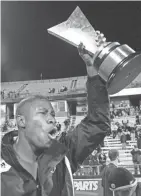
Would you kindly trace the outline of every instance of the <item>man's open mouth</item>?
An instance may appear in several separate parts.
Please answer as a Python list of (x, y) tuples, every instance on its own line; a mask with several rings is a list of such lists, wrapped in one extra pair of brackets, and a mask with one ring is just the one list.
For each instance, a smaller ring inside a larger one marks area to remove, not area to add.
[(48, 132), (50, 133), (48, 133), (51, 139), (56, 139), (56, 138), (58, 134), (57, 128), (55, 128), (50, 131)]

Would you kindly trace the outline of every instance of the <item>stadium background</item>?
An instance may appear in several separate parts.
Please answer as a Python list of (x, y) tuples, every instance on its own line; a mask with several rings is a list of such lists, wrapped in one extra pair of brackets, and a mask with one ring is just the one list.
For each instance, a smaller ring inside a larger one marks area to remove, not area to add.
[[(8, 131), (16, 129), (15, 122), (15, 114), (17, 103), (24, 98), (30, 95), (41, 94), (47, 97), (51, 102), (56, 113), (56, 119), (61, 125), (63, 130), (63, 124), (66, 119), (70, 119), (70, 126), (71, 130), (82, 120), (87, 113), (87, 101), (86, 90), (85, 85), (87, 77), (83, 76), (81, 77), (77, 77), (57, 79), (47, 80), (26, 81), (10, 82), (3, 82), (1, 88), (1, 128), (2, 126), (2, 122), (9, 121)], [(89, 165), (87, 166), (82, 166), (74, 176), (74, 183), (75, 191), (77, 196), (83, 195), (85, 196), (92, 195), (101, 196), (102, 194), (101, 180), (100, 176), (90, 176), (84, 175), (83, 171), (84, 167), (88, 169)], [(110, 96), (110, 102), (113, 102), (118, 109), (122, 109), (122, 107), (119, 108), (119, 104), (125, 102), (127, 107), (141, 108), (141, 73), (129, 86), (118, 93)], [(114, 148), (118, 149), (121, 153), (122, 160), (121, 165), (129, 169), (133, 174), (133, 166), (131, 157), (130, 152), (136, 142), (137, 141), (130, 141), (127, 146), (128, 147), (125, 153), (121, 148), (121, 145), (118, 140), (114, 140), (110, 135), (105, 138), (105, 145), (103, 149), (106, 154), (110, 148)], [(117, 121), (121, 122), (123, 120), (129, 120), (131, 124), (135, 125), (135, 118), (136, 114), (131, 114), (133, 115), (122, 117), (118, 117)], [(141, 182), (141, 176), (137, 174), (136, 178)], [(1, 135), (5, 134), (4, 130)]]

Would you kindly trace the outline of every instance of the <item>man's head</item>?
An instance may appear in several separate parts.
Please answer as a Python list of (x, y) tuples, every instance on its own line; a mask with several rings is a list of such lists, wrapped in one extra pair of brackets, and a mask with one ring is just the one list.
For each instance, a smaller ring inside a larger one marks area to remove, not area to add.
[(49, 147), (52, 143), (52, 141), (56, 138), (56, 134), (55, 122), (56, 124), (55, 118), (55, 114), (51, 104), (46, 97), (42, 96), (32, 96), (25, 99), (23, 100), (18, 104), (16, 112), (16, 116), (17, 124), (19, 131), (19, 137), (22, 141), (22, 138), (27, 140), (28, 142), (34, 149), (45, 148)]
[(117, 196), (133, 196), (133, 195), (135, 191), (137, 186), (137, 182), (134, 177), (127, 169), (123, 168), (119, 168), (121, 167), (117, 168), (114, 168), (114, 171), (113, 169), (108, 177), (108, 182), (110, 190), (112, 190), (114, 194), (112, 195)]
[(118, 150), (115, 149), (111, 149), (110, 151), (109, 149), (108, 156), (110, 160), (111, 161), (115, 161), (119, 162), (119, 154)]

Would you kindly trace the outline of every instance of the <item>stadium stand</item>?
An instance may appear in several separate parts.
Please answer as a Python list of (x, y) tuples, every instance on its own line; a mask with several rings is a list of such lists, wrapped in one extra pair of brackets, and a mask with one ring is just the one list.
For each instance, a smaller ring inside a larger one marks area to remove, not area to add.
[(9, 91), (10, 92), (20, 93), (28, 84), (24, 82), (25, 83), (17, 82), (6, 82), (2, 83), (1, 87), (1, 91), (4, 91), (5, 95), (8, 95)]
[(87, 88), (86, 87), (86, 83), (87, 77), (83, 76), (85, 77), (80, 77), (77, 79), (77, 83), (76, 84), (75, 89), (79, 89), (79, 90)]
[(35, 81), (29, 82), (27, 87), (21, 92), (24, 93), (28, 90), (31, 94), (34, 94), (42, 92), (42, 94), (46, 94), (46, 96), (49, 92), (49, 88), (50, 89), (54, 88), (55, 90), (54, 94), (55, 93), (60, 93), (60, 89), (64, 86), (67, 87), (68, 91), (70, 89), (71, 81), (69, 80), (44, 80), (40, 81), (42, 80), (39, 81)]

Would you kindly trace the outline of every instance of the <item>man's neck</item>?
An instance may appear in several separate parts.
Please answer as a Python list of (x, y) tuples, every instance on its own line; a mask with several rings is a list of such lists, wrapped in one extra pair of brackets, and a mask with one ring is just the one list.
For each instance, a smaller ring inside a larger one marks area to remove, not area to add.
[(111, 163), (118, 167), (118, 163), (116, 159), (115, 161), (110, 161), (110, 163)]
[(21, 166), (26, 170), (33, 176), (36, 181), (37, 178), (37, 172), (38, 166), (37, 157), (28, 142), (22, 138), (22, 140), (21, 140), (18, 138), (16, 143), (13, 146), (17, 159)]
[(27, 141), (24, 139), (21, 140), (19, 137), (16, 142), (13, 146), (14, 149), (17, 157), (22, 160), (28, 163), (33, 163), (37, 161), (37, 157), (34, 152), (33, 150)]

